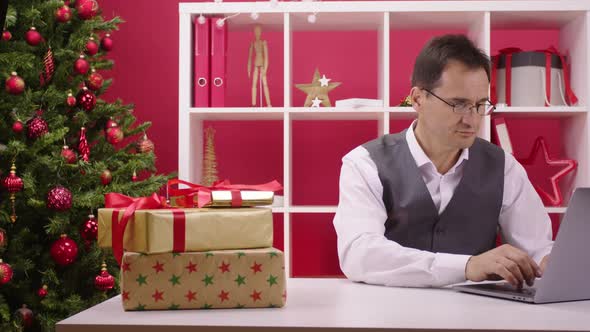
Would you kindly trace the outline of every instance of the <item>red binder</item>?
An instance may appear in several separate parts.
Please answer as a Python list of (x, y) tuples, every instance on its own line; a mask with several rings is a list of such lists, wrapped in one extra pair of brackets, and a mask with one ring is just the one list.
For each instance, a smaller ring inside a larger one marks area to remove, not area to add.
[(223, 107), (225, 103), (226, 71), (227, 41), (227, 28), (228, 20), (224, 21), (222, 26), (218, 26), (217, 22), (224, 19), (222, 17), (212, 18), (211, 25), (211, 103), (211, 107)]
[(194, 26), (194, 61), (193, 102), (194, 107), (210, 107), (210, 60), (209, 56), (210, 50), (210, 28), (211, 22), (209, 18), (206, 18), (204, 23), (199, 23), (196, 17), (193, 22)]

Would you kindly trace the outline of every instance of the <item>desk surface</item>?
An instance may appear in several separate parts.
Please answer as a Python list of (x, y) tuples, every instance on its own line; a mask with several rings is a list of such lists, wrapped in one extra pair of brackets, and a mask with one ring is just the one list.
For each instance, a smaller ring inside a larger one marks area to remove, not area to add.
[(320, 330), (326, 332), (344, 328), (349, 332), (356, 330), (391, 331), (409, 330), (422, 331), (447, 330), (459, 331), (476, 330), (484, 331), (497, 330), (571, 331), (590, 330), (590, 301), (584, 301), (535, 305), (456, 292), (450, 289), (393, 288), (354, 283), (344, 279), (289, 279), (287, 283), (288, 291), (287, 305), (283, 308), (270, 309), (233, 309), (123, 312), (120, 296), (113, 298), (58, 323), (57, 332), (87, 331), (129, 332), (182, 331), (268, 331), (272, 330), (291, 331), (307, 331)]

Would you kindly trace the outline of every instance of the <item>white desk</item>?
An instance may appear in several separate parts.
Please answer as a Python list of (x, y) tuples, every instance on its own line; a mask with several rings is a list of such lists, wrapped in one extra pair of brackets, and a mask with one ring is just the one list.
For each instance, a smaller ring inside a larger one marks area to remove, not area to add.
[(590, 330), (590, 301), (535, 305), (460, 293), (447, 289), (415, 289), (393, 288), (353, 283), (344, 279), (289, 279), (287, 305), (278, 309), (232, 309), (123, 312), (120, 295), (58, 323), (57, 332), (83, 331), (88, 332), (104, 332), (209, 331), (314, 331), (330, 332), (345, 328), (348, 332), (370, 329), (374, 331), (398, 331), (405, 330), (422, 331), (445, 330), (459, 331), (522, 330), (547, 331), (571, 331)]

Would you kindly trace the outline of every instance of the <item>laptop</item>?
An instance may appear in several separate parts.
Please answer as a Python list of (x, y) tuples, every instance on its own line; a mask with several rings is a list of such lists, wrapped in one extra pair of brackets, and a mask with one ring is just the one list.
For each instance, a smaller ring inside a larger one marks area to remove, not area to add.
[(536, 279), (532, 287), (524, 286), (520, 291), (506, 282), (498, 283), (476, 283), (456, 285), (451, 288), (458, 291), (507, 299), (530, 303), (543, 303), (582, 300), (590, 300), (590, 254), (590, 206), (590, 188), (576, 188), (573, 194), (557, 235), (550, 257), (542, 278)]

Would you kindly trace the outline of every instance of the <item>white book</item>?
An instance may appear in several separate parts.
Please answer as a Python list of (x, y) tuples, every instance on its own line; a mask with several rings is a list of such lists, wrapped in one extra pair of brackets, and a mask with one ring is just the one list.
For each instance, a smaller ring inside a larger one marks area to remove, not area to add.
[(353, 108), (374, 107), (383, 107), (383, 101), (379, 99), (352, 98), (348, 99), (340, 100), (335, 101), (335, 108)]

